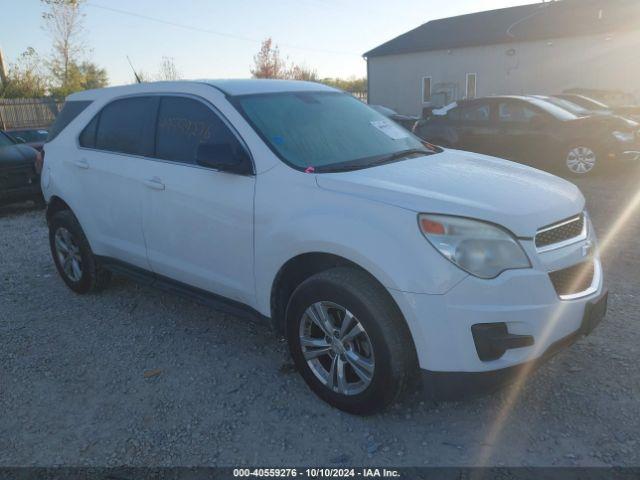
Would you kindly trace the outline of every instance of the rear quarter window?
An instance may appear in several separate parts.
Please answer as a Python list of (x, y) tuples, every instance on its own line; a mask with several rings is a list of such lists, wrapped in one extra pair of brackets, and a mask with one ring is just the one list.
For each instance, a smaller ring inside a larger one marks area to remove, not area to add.
[(83, 111), (93, 102), (90, 101), (67, 101), (64, 105), (61, 111), (56, 118), (56, 119), (49, 130), (46, 142), (52, 141), (55, 138)]

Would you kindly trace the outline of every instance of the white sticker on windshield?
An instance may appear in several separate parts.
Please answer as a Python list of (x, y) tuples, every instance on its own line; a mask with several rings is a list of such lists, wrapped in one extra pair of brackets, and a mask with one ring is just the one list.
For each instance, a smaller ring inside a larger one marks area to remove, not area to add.
[(379, 120), (377, 121), (370, 121), (371, 125), (379, 130), (391, 138), (395, 140), (406, 138), (409, 136), (407, 131), (404, 130), (400, 127), (392, 124), (384, 120)]

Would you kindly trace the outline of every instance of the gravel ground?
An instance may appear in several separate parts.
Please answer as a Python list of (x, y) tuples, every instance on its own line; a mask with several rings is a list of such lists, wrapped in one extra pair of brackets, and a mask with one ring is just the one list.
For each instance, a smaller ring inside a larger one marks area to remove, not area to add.
[[(638, 246), (640, 215), (633, 213), (603, 256), (611, 294), (609, 315), (594, 333), (553, 358), (532, 376), (517, 396), (512, 388), (458, 402), (433, 403), (415, 392), (383, 414), (363, 419), (334, 410), (316, 398), (293, 370), (285, 345), (263, 325), (225, 315), (181, 298), (138, 285), (118, 276), (104, 294), (75, 296), (58, 277), (50, 258), (43, 212), (26, 206), (0, 208), (0, 465), (171, 465), (394, 465), (398, 466), (467, 465), (640, 465), (639, 337), (640, 331), (640, 253)], [(639, 190), (640, 171), (579, 181), (601, 238)]]

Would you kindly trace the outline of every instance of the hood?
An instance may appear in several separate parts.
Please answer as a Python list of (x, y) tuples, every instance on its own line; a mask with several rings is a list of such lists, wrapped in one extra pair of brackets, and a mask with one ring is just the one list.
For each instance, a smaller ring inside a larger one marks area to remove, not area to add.
[(448, 214), (475, 218), (502, 225), (520, 237), (533, 237), (537, 229), (579, 213), (584, 209), (584, 197), (575, 185), (551, 174), (509, 161), (472, 153), (454, 150), (445, 150), (441, 153), (350, 172), (320, 174), (316, 176), (319, 188), (349, 194), (397, 206), (417, 212)]
[(0, 168), (5, 167), (9, 167), (30, 165), (34, 165), (36, 160), (37, 152), (36, 150), (24, 144), (16, 144), (4, 147), (0, 147)]

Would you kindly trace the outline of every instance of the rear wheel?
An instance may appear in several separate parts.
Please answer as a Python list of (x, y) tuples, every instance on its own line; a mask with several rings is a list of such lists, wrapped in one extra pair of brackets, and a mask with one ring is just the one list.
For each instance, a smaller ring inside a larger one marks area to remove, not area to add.
[(107, 286), (111, 276), (110, 272), (102, 268), (97, 261), (81, 228), (75, 216), (69, 211), (61, 211), (53, 215), (49, 223), (49, 236), (51, 252), (58, 272), (69, 288), (75, 292), (81, 294), (99, 290)]
[(389, 297), (388, 292), (363, 272), (352, 268), (340, 267), (317, 274), (303, 282), (293, 293), (287, 311), (287, 338), (292, 356), (298, 369), (309, 386), (317, 395), (335, 407), (355, 414), (370, 414), (381, 410), (400, 395), (409, 379), (415, 365), (415, 352), (408, 329), (398, 309)]
[(583, 176), (592, 173), (598, 165), (598, 156), (595, 150), (588, 146), (582, 144), (578, 144), (569, 148), (566, 154), (565, 161), (566, 168), (572, 175)]

